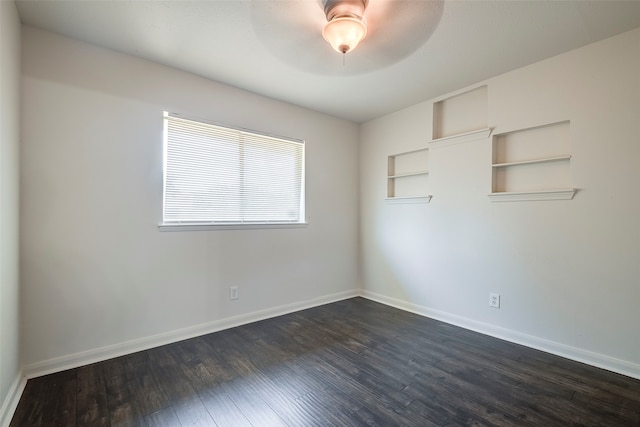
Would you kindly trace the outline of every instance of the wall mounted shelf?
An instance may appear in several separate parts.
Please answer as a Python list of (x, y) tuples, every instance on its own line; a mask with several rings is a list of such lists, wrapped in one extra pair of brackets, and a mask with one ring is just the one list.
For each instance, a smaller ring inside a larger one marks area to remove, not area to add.
[(418, 196), (396, 197), (389, 197), (384, 200), (390, 203), (408, 203), (406, 204), (415, 203), (430, 203), (433, 196), (431, 194), (426, 196)]
[(429, 141), (428, 144), (430, 148), (438, 148), (451, 145), (473, 141), (488, 138), (491, 134), (492, 128), (484, 128), (481, 129), (440, 138)]
[(571, 187), (570, 121), (565, 121), (501, 133), (493, 135), (492, 192), (489, 196), (491, 201), (561, 200), (572, 200), (576, 190)]
[(431, 200), (431, 196), (427, 195), (428, 161), (428, 148), (422, 148), (420, 149), (389, 155), (387, 161), (387, 196), (385, 200), (402, 203), (427, 203)]
[(488, 195), (489, 199), (493, 202), (525, 201), (548, 200), (569, 200), (573, 198), (577, 190), (575, 189), (563, 189), (559, 190), (534, 191), (530, 192), (506, 192), (492, 193)]
[(567, 154), (566, 156), (562, 156), (545, 158), (530, 160), (518, 161), (514, 162), (498, 163), (491, 164), (493, 168), (497, 168), (513, 166), (529, 164), (543, 163), (548, 162), (558, 161), (565, 160), (570, 160), (571, 156)]
[(427, 171), (422, 171), (418, 172), (414, 172), (410, 173), (398, 174), (386, 177), (389, 179), (393, 179), (397, 178), (413, 176), (422, 175), (428, 175), (429, 172)]

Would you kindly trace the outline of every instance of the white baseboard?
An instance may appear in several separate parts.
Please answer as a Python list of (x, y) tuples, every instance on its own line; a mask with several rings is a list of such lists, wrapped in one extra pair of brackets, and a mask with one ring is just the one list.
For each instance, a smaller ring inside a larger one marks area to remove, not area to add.
[(47, 360), (24, 366), (24, 374), (26, 378), (33, 378), (109, 359), (179, 341), (262, 320), (350, 298), (360, 296), (360, 290), (354, 289), (307, 300), (266, 309), (242, 315), (226, 318), (152, 336), (90, 350)]
[(21, 372), (18, 372), (9, 390), (9, 392), (0, 407), (0, 427), (8, 427), (10, 423), (26, 385), (27, 380)]
[[(47, 360), (24, 366), (23, 373), (24, 378), (12, 387), (12, 394), (4, 401), (2, 416), (6, 416), (6, 410), (13, 409), (7, 413), (12, 413), (22, 393), (27, 379), (65, 370), (113, 358), (238, 326), (354, 297), (359, 296), (393, 307), (458, 326), (484, 334), (560, 356), (635, 378), (640, 380), (640, 365), (635, 363), (592, 352), (489, 324), (477, 321), (365, 290), (355, 290), (346, 291), (227, 318), (169, 332)], [(5, 427), (1, 422), (0, 427)]]
[(390, 306), (477, 332), (556, 355), (637, 379), (640, 379), (640, 364), (618, 359), (586, 350), (570, 346), (527, 334), (470, 319), (460, 316), (393, 298), (366, 290), (361, 290), (362, 297)]

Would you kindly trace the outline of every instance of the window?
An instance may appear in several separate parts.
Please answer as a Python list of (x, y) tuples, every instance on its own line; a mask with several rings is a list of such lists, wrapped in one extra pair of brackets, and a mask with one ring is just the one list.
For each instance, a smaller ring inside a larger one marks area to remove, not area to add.
[(281, 138), (192, 120), (164, 112), (164, 182), (163, 225), (215, 225), (288, 224), (304, 223), (304, 141)]

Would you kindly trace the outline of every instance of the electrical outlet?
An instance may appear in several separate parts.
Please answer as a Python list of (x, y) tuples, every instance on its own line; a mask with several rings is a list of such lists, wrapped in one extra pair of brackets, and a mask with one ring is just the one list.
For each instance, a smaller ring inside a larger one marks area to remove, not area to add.
[(489, 302), (489, 306), (495, 308), (500, 308), (500, 294), (494, 293), (490, 293)]
[(229, 288), (229, 299), (232, 300), (237, 300), (239, 297), (238, 287), (236, 286), (234, 286)]

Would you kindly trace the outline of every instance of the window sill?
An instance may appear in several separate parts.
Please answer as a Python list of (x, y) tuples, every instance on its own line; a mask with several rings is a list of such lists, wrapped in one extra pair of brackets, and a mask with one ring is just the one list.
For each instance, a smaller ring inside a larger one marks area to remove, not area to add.
[(308, 223), (303, 223), (227, 223), (223, 224), (207, 223), (185, 223), (179, 224), (175, 223), (167, 224), (159, 224), (158, 227), (159, 231), (165, 232), (188, 231), (228, 230), (268, 229), (279, 229), (302, 228), (307, 227)]

